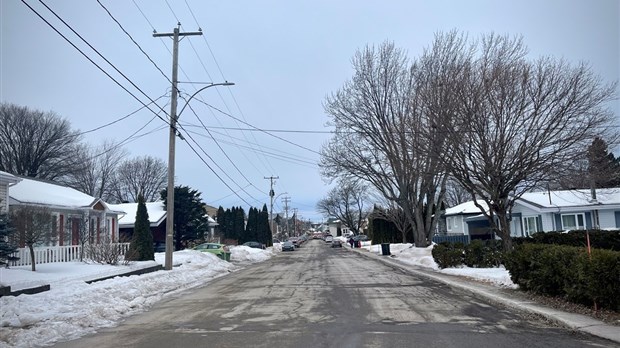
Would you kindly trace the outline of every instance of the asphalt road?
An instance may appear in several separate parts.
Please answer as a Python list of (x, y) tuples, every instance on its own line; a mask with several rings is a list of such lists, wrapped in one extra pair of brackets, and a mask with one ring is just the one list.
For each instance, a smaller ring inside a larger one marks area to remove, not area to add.
[(205, 287), (192, 290), (160, 302), (149, 311), (131, 317), (117, 327), (102, 330), (96, 334), (73, 341), (61, 343), (55, 347), (270, 347), (477, 347), (616, 347), (614, 343), (596, 337), (570, 331), (485, 303), (447, 285), (416, 276), (344, 249), (330, 248), (323, 241), (313, 240), (294, 252), (282, 253), (268, 261), (250, 266), (242, 270), (209, 282)]

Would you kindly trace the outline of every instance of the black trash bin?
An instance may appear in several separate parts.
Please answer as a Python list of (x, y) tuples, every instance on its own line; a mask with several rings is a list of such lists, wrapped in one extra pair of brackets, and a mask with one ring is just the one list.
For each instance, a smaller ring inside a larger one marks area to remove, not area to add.
[(388, 243), (382, 243), (381, 245), (382, 255), (386, 256), (391, 255), (390, 250), (390, 244)]

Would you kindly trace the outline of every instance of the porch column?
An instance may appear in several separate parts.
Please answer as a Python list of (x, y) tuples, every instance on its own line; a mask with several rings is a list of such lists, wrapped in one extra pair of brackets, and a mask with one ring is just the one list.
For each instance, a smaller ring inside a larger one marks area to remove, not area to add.
[(96, 221), (96, 228), (97, 244), (101, 243), (100, 242), (100, 222), (101, 224), (100, 218), (101, 217), (97, 216)]
[(64, 216), (63, 214), (59, 214), (58, 231), (59, 242), (59, 246), (63, 246), (64, 244), (64, 234), (65, 230), (64, 221)]

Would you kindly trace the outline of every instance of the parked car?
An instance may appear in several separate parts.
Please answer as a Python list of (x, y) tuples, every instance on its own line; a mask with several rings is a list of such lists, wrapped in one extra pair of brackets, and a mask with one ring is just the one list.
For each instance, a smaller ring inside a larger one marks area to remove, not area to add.
[(334, 240), (332, 236), (331, 235), (327, 235), (329, 236), (326, 236), (324, 240), (325, 240), (326, 243), (330, 243)]
[(353, 237), (352, 237), (354, 241), (367, 241), (368, 239), (369, 238), (365, 235), (359, 234), (361, 235), (357, 235)]
[(214, 243), (203, 243), (193, 248), (193, 250), (197, 250), (203, 252), (208, 252), (214, 254), (220, 258), (226, 261), (230, 261), (231, 252), (227, 246), (222, 244)]
[(154, 248), (154, 252), (156, 253), (161, 252), (165, 252), (165, 248), (166, 248), (165, 242), (154, 242), (153, 244)]
[(253, 248), (264, 249), (266, 248), (264, 244), (254, 241), (249, 241), (245, 243), (243, 243), (243, 246), (247, 246)]
[(298, 239), (300, 238), (295, 237), (291, 237), (287, 240), (289, 241), (296, 247), (300, 247), (300, 246), (302, 242)]
[(331, 243), (331, 247), (334, 248), (338, 247), (342, 248), (342, 244), (341, 240), (337, 239), (334, 239)]
[(284, 241), (286, 242), (282, 243), (282, 251), (294, 251), (295, 249), (295, 245), (290, 241)]

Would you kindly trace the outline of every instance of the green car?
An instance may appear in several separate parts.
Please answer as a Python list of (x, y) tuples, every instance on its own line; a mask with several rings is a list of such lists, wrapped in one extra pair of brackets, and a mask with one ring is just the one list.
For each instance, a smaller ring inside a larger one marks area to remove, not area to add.
[(193, 250), (204, 252), (208, 252), (214, 254), (223, 260), (230, 261), (231, 252), (227, 246), (222, 244), (214, 243), (203, 243), (193, 248)]

